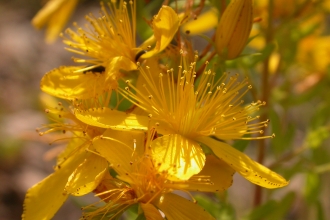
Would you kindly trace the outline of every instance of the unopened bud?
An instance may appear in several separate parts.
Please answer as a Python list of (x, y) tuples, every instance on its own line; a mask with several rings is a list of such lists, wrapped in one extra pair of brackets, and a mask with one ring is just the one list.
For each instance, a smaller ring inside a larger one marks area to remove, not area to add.
[(233, 59), (239, 56), (246, 44), (249, 37), (252, 26), (253, 20), (253, 0), (232, 0), (222, 15), (216, 31), (216, 40), (215, 38), (216, 49), (220, 57), (227, 60)]

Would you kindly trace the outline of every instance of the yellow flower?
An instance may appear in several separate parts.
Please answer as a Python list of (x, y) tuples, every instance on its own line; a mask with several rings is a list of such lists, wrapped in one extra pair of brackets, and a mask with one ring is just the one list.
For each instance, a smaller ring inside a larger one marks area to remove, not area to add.
[(218, 13), (216, 9), (214, 8), (211, 9), (205, 12), (198, 16), (198, 18), (187, 22), (186, 24), (182, 25), (182, 30), (186, 33), (192, 35), (200, 34), (208, 31), (216, 27), (218, 23)]
[(297, 59), (299, 63), (304, 66), (310, 71), (323, 73), (323, 75), (326, 71), (330, 63), (329, 53), (330, 55), (330, 47), (328, 43), (330, 39), (330, 36), (318, 36), (312, 35), (300, 41), (298, 45)]
[[(152, 27), (155, 34), (140, 47), (136, 47), (136, 6), (131, 0), (127, 3), (122, 0), (118, 3), (114, 0), (112, 0), (107, 7), (101, 2), (101, 17), (97, 18), (92, 15), (85, 16), (90, 23), (87, 30), (77, 27), (77, 32), (70, 29), (65, 30), (69, 37), (64, 37), (64, 43), (69, 46), (68, 50), (78, 55), (82, 55), (82, 58), (72, 58), (77, 63), (83, 64), (86, 66), (63, 66), (47, 73), (43, 78), (41, 82), (41, 90), (51, 95), (70, 100), (96, 98), (100, 95), (118, 87), (118, 79), (124, 76), (126, 72), (137, 68), (136, 61), (142, 58), (144, 59), (155, 55), (165, 49), (171, 41), (178, 29), (179, 25), (179, 18), (172, 8), (164, 6), (160, 9), (157, 15), (153, 17)], [(152, 49), (153, 43), (155, 45)]]
[(216, 37), (215, 41), (216, 49), (220, 57), (227, 60), (234, 59), (240, 55), (246, 44), (249, 37), (252, 26), (253, 20), (253, 0), (232, 0), (221, 17), (216, 31)]
[[(70, 194), (76, 196), (84, 195), (94, 190), (98, 185), (108, 170), (108, 162), (103, 158), (85, 150), (93, 150), (90, 146), (92, 138), (101, 135), (105, 129), (88, 126), (77, 120), (74, 115), (60, 104), (57, 109), (47, 109), (46, 112), (52, 115), (52, 119), (56, 121), (55, 123), (45, 126), (48, 130), (41, 132), (40, 130), (40, 135), (55, 131), (60, 131), (64, 133), (72, 132), (74, 136), (65, 136), (59, 140), (70, 140), (65, 149), (58, 157), (54, 173), (50, 175), (43, 180), (32, 187), (28, 191), (24, 203), (24, 210), (22, 218), (26, 220), (43, 219), (51, 219), (53, 216), (66, 200)], [(63, 119), (70, 119), (77, 123), (65, 123), (61, 121)]]
[[(147, 66), (145, 71), (141, 66), (140, 71), (146, 82), (144, 93), (140, 91), (128, 82), (128, 87), (121, 91), (129, 100), (150, 114), (149, 117), (153, 120), (159, 122), (158, 132), (164, 135), (152, 142), (152, 150), (156, 157), (162, 164), (162, 168), (178, 167), (178, 171), (172, 173), (176, 178), (187, 179), (192, 174), (186, 171), (189, 167), (194, 166), (195, 170), (190, 172), (197, 172), (203, 168), (205, 157), (199, 143), (204, 143), (210, 148), (216, 156), (228, 164), (249, 181), (267, 188), (276, 188), (289, 184), (284, 178), (251, 159), (246, 155), (225, 143), (216, 141), (208, 136), (216, 136), (222, 139), (253, 139), (268, 138), (272, 136), (256, 137), (244, 137), (245, 134), (259, 135), (263, 133), (263, 129), (267, 126), (268, 121), (258, 122), (259, 116), (249, 116), (258, 110), (265, 103), (258, 101), (243, 107), (242, 98), (250, 87), (247, 81), (237, 82), (238, 76), (229, 76), (225, 73), (219, 80), (214, 81), (214, 74), (210, 71), (204, 71), (197, 87), (195, 87), (195, 63), (188, 64), (184, 61), (175, 75), (173, 69), (164, 74), (160, 73), (158, 81), (153, 80), (153, 74)], [(106, 108), (75, 112), (77, 118), (87, 124), (106, 128), (123, 129), (146, 129), (148, 124), (148, 117), (115, 112)], [(157, 157), (157, 154), (161, 154), (166, 151), (165, 158)], [(249, 88), (240, 93), (240, 91), (244, 86)]]
[(49, 0), (43, 8), (36, 14), (32, 20), (32, 25), (38, 29), (40, 29), (47, 24), (46, 37), (46, 42), (51, 43), (55, 41), (59, 34), (62, 30), (70, 17), (76, 6), (79, 0)]
[(102, 137), (94, 138), (93, 145), (98, 153), (107, 159), (118, 175), (115, 179), (109, 175), (105, 176), (103, 180), (95, 191), (100, 198), (107, 203), (102, 207), (96, 209), (94, 205), (83, 208), (87, 211), (84, 215), (84, 219), (91, 219), (98, 216), (105, 216), (113, 219), (131, 205), (138, 203), (143, 211), (147, 219), (163, 219), (158, 209), (164, 213), (167, 219), (177, 219), (184, 217), (187, 219), (215, 219), (197, 205), (171, 192), (174, 190), (194, 191), (196, 190), (210, 192), (222, 191), (226, 189), (231, 185), (234, 172), (230, 167), (220, 160), (213, 156), (207, 156), (206, 164), (201, 172), (197, 175), (193, 176), (187, 181), (170, 181), (168, 178), (170, 173), (165, 170), (160, 170), (160, 165), (152, 156), (150, 146), (155, 140), (155, 130), (151, 129), (146, 141), (143, 132), (135, 132), (139, 135), (133, 141), (128, 139), (127, 131), (122, 131), (108, 130)]
[(57, 166), (54, 172), (43, 180), (32, 187), (28, 191), (24, 203), (24, 211), (21, 218), (25, 220), (46, 219), (51, 219), (53, 216), (63, 204), (70, 194), (77, 196), (84, 195), (94, 190), (98, 185), (107, 171), (107, 161), (100, 157), (85, 151), (87, 143), (80, 137), (82, 139), (75, 138), (69, 143), (68, 148), (72, 148), (74, 149), (66, 160), (60, 163), (62, 164)]
[[(278, 20), (283, 20), (281, 21), (286, 22), (288, 19), (291, 20), (298, 18), (300, 18), (307, 15), (312, 11), (316, 9), (317, 4), (321, 3), (326, 4), (327, 1), (318, 2), (316, 1), (309, 1), (301, 0), (291, 1), (281, 0), (277, 0), (272, 3), (272, 11), (273, 15), (272, 16)], [(255, 13), (260, 15), (263, 19), (268, 20), (269, 14), (269, 10), (270, 0), (255, 0)], [(319, 8), (326, 9), (326, 7), (327, 6), (323, 5)], [(263, 25), (267, 25), (266, 21)]]

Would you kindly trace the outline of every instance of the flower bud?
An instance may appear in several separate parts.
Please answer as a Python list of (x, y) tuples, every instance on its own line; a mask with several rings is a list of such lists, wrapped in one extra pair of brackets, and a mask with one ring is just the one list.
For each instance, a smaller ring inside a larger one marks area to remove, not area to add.
[(246, 44), (252, 27), (253, 19), (253, 0), (232, 0), (222, 15), (216, 31), (216, 40), (215, 38), (216, 49), (220, 57), (226, 60), (234, 59), (239, 56)]

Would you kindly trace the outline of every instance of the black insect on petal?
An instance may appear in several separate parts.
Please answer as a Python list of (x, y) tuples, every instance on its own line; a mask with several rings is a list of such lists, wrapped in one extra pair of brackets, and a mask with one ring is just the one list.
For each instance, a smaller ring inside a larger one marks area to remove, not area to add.
[(87, 70), (86, 70), (82, 73), (86, 74), (88, 72), (96, 73), (100, 73), (105, 72), (105, 67), (101, 66), (98, 66), (91, 69)]
[(135, 61), (137, 62), (142, 55), (148, 52), (149, 51), (144, 50), (142, 50), (138, 52), (135, 57)]

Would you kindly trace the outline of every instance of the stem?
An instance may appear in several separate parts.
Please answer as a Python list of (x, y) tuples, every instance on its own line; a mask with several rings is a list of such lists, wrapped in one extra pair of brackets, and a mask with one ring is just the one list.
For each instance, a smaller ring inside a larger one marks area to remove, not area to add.
[[(269, 70), (270, 56), (269, 56), (263, 61), (262, 74), (261, 96), (261, 100), (266, 102), (267, 104), (268, 102), (271, 89), (271, 85), (269, 82)], [(267, 45), (272, 42), (273, 38), (273, 6), (274, 2), (275, 1), (271, 0), (269, 1), (268, 10), (268, 16), (269, 14), (268, 22), (268, 26), (266, 30), (265, 31), (265, 37), (266, 45)], [(257, 160), (260, 164), (262, 164), (264, 160), (265, 155), (266, 139), (261, 139), (259, 142)], [(259, 206), (262, 202), (262, 189), (261, 187), (256, 185), (253, 203), (255, 207)], [(261, 121), (265, 121), (269, 118), (268, 117), (269, 110), (267, 106), (265, 110), (261, 115), (260, 119)]]
[[(204, 58), (204, 56), (206, 56), (208, 52), (209, 52), (213, 45), (212, 43), (209, 43), (204, 49), (201, 53), (198, 58), (200, 60)], [(215, 34), (214, 33), (211, 39), (212, 39), (212, 42), (214, 42), (215, 38)]]
[(283, 162), (285, 162), (291, 160), (292, 158), (296, 158), (296, 156), (300, 154), (309, 148), (305, 145), (295, 149), (289, 153), (284, 155), (276, 161), (268, 166), (268, 168), (272, 169), (275, 168)]
[[(205, 69), (206, 66), (205, 63), (196, 71), (196, 78), (197, 78), (202, 74)], [(213, 51), (209, 56), (207, 60), (210, 60), (217, 54), (216, 51)]]
[(198, 7), (194, 12), (194, 17), (197, 18), (199, 16), (205, 5), (205, 0), (201, 0), (199, 6)]

